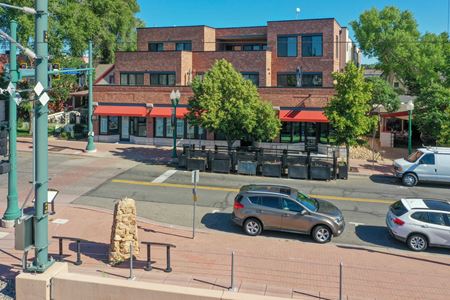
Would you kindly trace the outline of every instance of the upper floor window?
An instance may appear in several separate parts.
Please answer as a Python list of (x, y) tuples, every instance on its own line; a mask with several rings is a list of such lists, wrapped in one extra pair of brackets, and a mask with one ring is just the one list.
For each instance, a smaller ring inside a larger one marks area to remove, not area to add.
[(323, 43), (322, 41), (323, 39), (322, 35), (303, 35), (302, 38), (302, 56), (307, 57), (323, 56)]
[(150, 76), (150, 85), (153, 86), (174, 86), (176, 82), (176, 76), (175, 72), (158, 72), (156, 73), (151, 73)]
[(163, 43), (159, 42), (158, 43), (154, 42), (152, 42), (148, 44), (148, 51), (153, 52), (160, 52), (164, 51), (164, 48)]
[(192, 51), (192, 42), (190, 41), (184, 41), (182, 42), (177, 42), (176, 45), (176, 51)]
[(277, 40), (277, 52), (279, 57), (296, 57), (297, 55), (297, 36), (279, 36)]
[(259, 86), (259, 73), (250, 73), (252, 72), (246, 73), (245, 72), (241, 75), (246, 79), (252, 81), (252, 82), (255, 86)]
[(279, 73), (277, 76), (277, 85), (280, 87), (320, 87), (323, 85), (322, 78), (322, 73), (303, 73), (301, 79), (297, 77), (297, 73)]
[(120, 76), (120, 84), (123, 85), (143, 85), (144, 83), (144, 74), (142, 73), (121, 73)]
[(263, 51), (267, 50), (267, 45), (265, 44), (246, 44), (242, 46), (242, 50), (245, 51)]
[(323, 86), (323, 82), (322, 73), (304, 73), (302, 77), (302, 86), (305, 87), (321, 87)]

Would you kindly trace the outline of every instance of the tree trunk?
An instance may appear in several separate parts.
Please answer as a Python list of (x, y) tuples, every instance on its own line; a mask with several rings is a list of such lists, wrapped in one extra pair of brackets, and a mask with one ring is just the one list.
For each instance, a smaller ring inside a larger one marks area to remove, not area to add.
[(346, 145), (346, 149), (347, 163), (348, 170), (350, 170), (350, 148), (348, 143), (344, 144)]

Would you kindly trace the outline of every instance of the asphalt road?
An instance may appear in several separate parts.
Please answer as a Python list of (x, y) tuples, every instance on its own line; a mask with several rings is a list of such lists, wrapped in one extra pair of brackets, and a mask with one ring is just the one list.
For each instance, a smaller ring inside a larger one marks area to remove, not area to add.
[[(386, 211), (391, 203), (403, 197), (450, 199), (450, 185), (422, 185), (411, 188), (402, 187), (396, 178), (385, 176), (354, 176), (347, 180), (325, 182), (284, 179), (208, 173), (201, 173), (198, 189), (198, 194), (196, 228), (207, 228), (241, 235), (243, 230), (231, 223), (230, 218), (234, 198), (240, 186), (250, 183), (271, 183), (289, 185), (314, 196), (331, 201), (343, 211), (347, 225), (345, 233), (333, 241), (337, 243), (353, 245), (369, 245), (405, 249), (404, 245), (392, 239), (386, 231), (385, 222)], [(140, 164), (105, 182), (77, 199), (74, 203), (111, 209), (115, 200), (124, 197), (131, 197), (137, 201), (138, 215), (159, 222), (187, 227), (192, 226), (192, 213), (193, 207), (192, 194), (191, 173), (162, 166)], [(309, 241), (309, 238), (294, 234), (267, 232), (266, 237), (273, 237)], [(448, 250), (430, 250), (439, 253), (449, 253)]]

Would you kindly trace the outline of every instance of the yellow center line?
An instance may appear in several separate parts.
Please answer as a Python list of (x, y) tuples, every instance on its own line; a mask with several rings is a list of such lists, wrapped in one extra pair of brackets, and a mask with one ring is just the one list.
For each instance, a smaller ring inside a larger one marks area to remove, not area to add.
[[(370, 203), (375, 203), (392, 204), (396, 200), (387, 199), (383, 200), (379, 199), (357, 198), (351, 197), (343, 197), (328, 195), (317, 195), (311, 194), (310, 196), (315, 198), (332, 200), (341, 201), (361, 202)], [(136, 185), (162, 187), (180, 188), (187, 189), (192, 189), (192, 185), (184, 184), (160, 183), (156, 183), (144, 181), (127, 180), (119, 179), (113, 179), (112, 182), (117, 183)], [(197, 189), (202, 190), (216, 191), (233, 192), (238, 193), (240, 189), (219, 187), (207, 186), (197, 186)]]

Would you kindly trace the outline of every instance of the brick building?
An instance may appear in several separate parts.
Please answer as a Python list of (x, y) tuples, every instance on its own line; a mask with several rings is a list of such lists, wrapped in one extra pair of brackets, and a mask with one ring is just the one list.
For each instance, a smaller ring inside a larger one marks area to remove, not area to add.
[(113, 84), (95, 85), (94, 98), (97, 105), (95, 112), (95, 134), (98, 141), (114, 142), (124, 140), (142, 144), (170, 145), (173, 132), (169, 94), (174, 89), (180, 90), (182, 96), (177, 112), (177, 136), (180, 144), (189, 142), (204, 145), (225, 144), (219, 135), (188, 125), (184, 118), (187, 108), (187, 100), (193, 95), (189, 84), (195, 76), (202, 76), (216, 60), (224, 58), (233, 64), (235, 68), (256, 85), (262, 98), (271, 101), (283, 124), (279, 137), (272, 143), (302, 147), (306, 144), (314, 148), (320, 144), (329, 142), (329, 126), (322, 110), (334, 92), (331, 72), (340, 70), (350, 61), (360, 62), (359, 53), (348, 36), (348, 28), (342, 27), (334, 18), (322, 19), (268, 22), (266, 26), (223, 28), (214, 28), (206, 26), (159, 27), (137, 29), (137, 52), (117, 52), (115, 65), (112, 71)]

